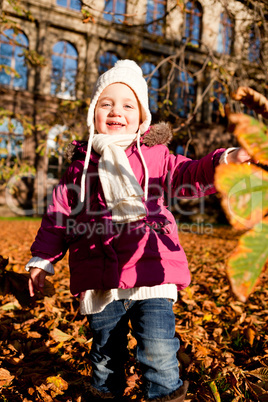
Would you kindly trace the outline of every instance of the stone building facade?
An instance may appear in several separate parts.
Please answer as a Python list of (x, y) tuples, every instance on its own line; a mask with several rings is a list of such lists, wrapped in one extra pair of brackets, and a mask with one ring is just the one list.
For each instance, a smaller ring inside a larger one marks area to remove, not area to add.
[[(226, 129), (220, 108), (231, 99), (225, 91), (229, 79), (218, 80), (221, 65), (231, 77), (236, 77), (230, 85), (248, 85), (262, 91), (263, 71), (260, 67), (264, 62), (265, 49), (261, 39), (262, 33), (254, 22), (254, 13), (237, 0), (231, 0), (226, 11), (220, 1), (212, 0), (189, 1), (159, 0), (153, 2), (145, 0), (111, 1), (98, 0), (81, 2), (77, 0), (21, 0), (17, 9), (4, 0), (2, 6), (4, 14), (0, 43), (0, 65), (7, 66), (0, 71), (0, 106), (3, 112), (0, 128), (0, 157), (10, 164), (16, 156), (45, 175), (49, 170), (54, 178), (62, 173), (63, 165), (62, 152), (53, 152), (59, 147), (52, 142), (60, 137), (69, 140), (75, 137), (87, 139), (86, 107), (89, 102), (92, 89), (98, 75), (120, 58), (131, 58), (138, 62), (147, 76), (150, 89), (150, 104), (154, 119), (169, 119), (176, 131), (182, 133), (181, 127), (194, 115), (191, 121), (192, 151), (196, 158), (216, 147), (231, 145), (233, 139)], [(12, 122), (8, 129), (6, 118)], [(63, 109), (68, 102), (68, 113)], [(176, 151), (174, 142), (172, 151)]]

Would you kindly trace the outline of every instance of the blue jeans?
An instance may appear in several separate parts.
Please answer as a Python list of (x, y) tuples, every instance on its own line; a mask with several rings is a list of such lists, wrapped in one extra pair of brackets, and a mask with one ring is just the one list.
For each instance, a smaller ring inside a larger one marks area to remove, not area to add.
[(127, 335), (129, 331), (128, 322), (131, 321), (133, 335), (137, 341), (136, 357), (140, 364), (144, 380), (145, 397), (149, 399), (157, 398), (168, 395), (179, 388), (183, 383), (179, 376), (178, 361), (176, 355), (179, 348), (179, 341), (175, 336), (175, 319), (172, 308), (172, 301), (164, 298), (157, 298), (137, 301), (129, 300), (120, 300), (110, 303), (102, 312), (88, 316), (89, 321), (93, 335), (93, 342), (90, 355), (93, 369), (92, 386), (103, 392), (110, 392), (117, 396), (123, 393), (125, 386), (124, 363), (128, 357), (127, 348)]

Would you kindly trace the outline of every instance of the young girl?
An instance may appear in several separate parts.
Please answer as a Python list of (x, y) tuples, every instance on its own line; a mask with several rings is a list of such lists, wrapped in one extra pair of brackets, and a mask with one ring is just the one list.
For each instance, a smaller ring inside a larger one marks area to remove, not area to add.
[(163, 123), (150, 127), (151, 117), (148, 105), (148, 88), (139, 66), (131, 60), (122, 60), (98, 78), (88, 112), (89, 144), (74, 142), (68, 152), (74, 160), (53, 193), (53, 201), (43, 218), (42, 223), (31, 249), (33, 257), (26, 266), (30, 273), (29, 287), (31, 295), (43, 289), (45, 276), (54, 273), (53, 266), (69, 249), (70, 287), (73, 294), (80, 294), (81, 313), (87, 315), (93, 335), (91, 358), (93, 370), (89, 401), (107, 399), (120, 400), (124, 391), (124, 362), (126, 358), (128, 325), (130, 319), (133, 333), (137, 341), (137, 356), (144, 378), (144, 399), (152, 401), (184, 401), (189, 383), (180, 379), (177, 357), (180, 342), (175, 336), (175, 320), (172, 307), (177, 298), (177, 292), (190, 284), (190, 277), (185, 254), (179, 242), (176, 221), (166, 206), (166, 197), (198, 197), (214, 193), (213, 180), (215, 168), (219, 163), (242, 162), (250, 158), (239, 149), (217, 150), (199, 160), (192, 160), (181, 155), (171, 155), (166, 145), (172, 136), (167, 125)]

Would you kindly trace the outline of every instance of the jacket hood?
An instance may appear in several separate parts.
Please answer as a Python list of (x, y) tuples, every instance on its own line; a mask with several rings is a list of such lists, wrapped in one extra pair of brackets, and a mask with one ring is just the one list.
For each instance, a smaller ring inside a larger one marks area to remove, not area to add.
[[(172, 141), (173, 136), (170, 124), (165, 122), (161, 122), (151, 126), (141, 137), (141, 143), (149, 147), (152, 147), (156, 145), (167, 145)], [(87, 141), (76, 141), (76, 140), (67, 146), (65, 153), (65, 157), (69, 162), (86, 157), (87, 147)]]

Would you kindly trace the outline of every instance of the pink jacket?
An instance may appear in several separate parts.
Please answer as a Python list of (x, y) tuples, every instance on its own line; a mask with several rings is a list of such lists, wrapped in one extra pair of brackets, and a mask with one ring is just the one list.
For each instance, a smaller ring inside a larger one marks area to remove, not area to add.
[[(111, 220), (111, 213), (107, 211), (103, 193), (97, 173), (99, 155), (92, 152), (88, 173), (85, 202), (81, 205), (79, 201), (81, 176), (83, 168), (86, 149), (86, 144), (76, 142), (72, 145), (75, 157), (53, 193), (53, 200), (42, 220), (41, 226), (31, 248), (32, 254), (54, 263), (61, 259), (69, 248), (70, 288), (73, 294), (90, 289), (128, 288), (171, 283), (176, 284), (179, 291), (190, 284), (190, 276), (186, 257), (179, 241), (177, 225), (173, 216), (166, 206), (167, 197), (198, 197), (214, 193), (213, 179), (215, 168), (224, 149), (217, 150), (198, 160), (192, 160), (180, 155), (176, 156), (170, 154), (167, 146), (161, 143), (167, 141), (166, 137), (156, 136), (154, 128), (144, 138), (141, 149), (149, 171), (149, 187), (148, 200), (145, 204), (147, 212), (146, 218), (135, 223), (116, 225)], [(130, 164), (139, 183), (143, 188), (144, 182), (144, 170), (135, 144), (126, 150)]]

